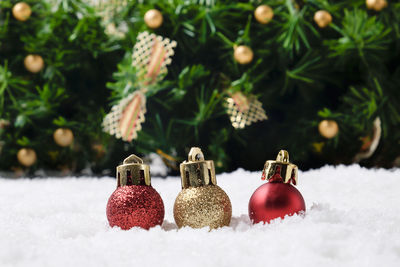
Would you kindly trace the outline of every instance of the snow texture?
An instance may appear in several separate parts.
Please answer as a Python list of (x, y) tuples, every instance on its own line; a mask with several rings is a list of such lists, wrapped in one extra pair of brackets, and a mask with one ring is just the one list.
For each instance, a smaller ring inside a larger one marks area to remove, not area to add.
[(136, 267), (151, 266), (303, 266), (363, 266), (400, 266), (400, 186), (400, 170), (368, 170), (355, 165), (348, 167), (328, 167), (300, 173), (298, 188), (305, 198), (307, 209), (306, 216), (293, 216), (265, 225), (252, 225), (248, 219), (247, 210), (248, 200), (256, 188), (262, 184), (260, 172), (249, 172), (242, 170), (217, 176), (218, 183), (231, 198), (233, 209), (233, 218), (230, 226), (211, 231), (203, 229), (176, 228), (172, 212), (174, 200), (180, 190), (180, 179), (173, 177), (166, 179), (152, 177), (152, 184), (161, 195), (165, 204), (166, 216), (162, 227), (153, 228), (148, 231), (134, 228), (128, 231), (109, 227), (105, 213), (106, 203), (116, 184), (113, 178), (88, 178), (0, 179), (0, 266), (38, 266), (42, 267), (51, 266), (95, 267), (108, 266), (116, 267), (123, 266)]

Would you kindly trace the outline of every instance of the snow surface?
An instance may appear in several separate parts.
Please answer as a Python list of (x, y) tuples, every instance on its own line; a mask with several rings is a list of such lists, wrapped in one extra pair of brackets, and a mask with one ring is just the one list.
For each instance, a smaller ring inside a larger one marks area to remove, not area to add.
[(116, 266), (264, 266), (319, 266), (400, 266), (400, 170), (368, 170), (354, 165), (349, 167), (328, 167), (300, 173), (298, 188), (305, 198), (307, 209), (305, 217), (295, 216), (275, 221), (268, 225), (251, 225), (247, 213), (248, 200), (256, 188), (263, 183), (260, 179), (261, 173), (241, 170), (217, 176), (218, 183), (231, 198), (233, 209), (233, 218), (230, 226), (215, 230), (183, 228), (177, 231), (172, 212), (174, 200), (180, 190), (180, 179), (174, 176), (167, 179), (153, 178), (152, 183), (164, 200), (166, 211), (164, 225), (150, 230), (134, 229), (127, 231), (109, 227), (105, 213), (105, 209), (108, 198), (115, 188), (115, 180), (111, 178), (92, 178), (0, 179), (0, 266), (86, 266)]

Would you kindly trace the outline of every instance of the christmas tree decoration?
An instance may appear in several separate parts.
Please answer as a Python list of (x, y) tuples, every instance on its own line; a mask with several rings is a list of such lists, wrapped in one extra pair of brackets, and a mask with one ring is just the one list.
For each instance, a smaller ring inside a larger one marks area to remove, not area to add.
[(108, 200), (106, 212), (107, 218), (111, 227), (117, 226), (124, 230), (127, 230), (133, 227), (140, 227), (146, 229), (162, 224), (164, 217), (164, 205), (160, 195), (151, 185), (150, 169), (149, 165), (143, 163), (142, 159), (132, 154), (124, 160), (123, 164), (117, 167), (117, 187)]
[(272, 220), (278, 218), (283, 218), (287, 215), (289, 216), (303, 212), (305, 212), (306, 208), (304, 200), (300, 192), (293, 186), (291, 184), (296, 185), (298, 178), (298, 170), (297, 166), (289, 162), (289, 155), (287, 151), (281, 149), (275, 161), (271, 160), (266, 161), (262, 176), (262, 180), (267, 180), (268, 182), (260, 186), (253, 194), (250, 199), (248, 209), (250, 218), (254, 224), (261, 222), (268, 223)]
[(43, 58), (39, 55), (35, 55), (31, 54), (32, 55), (27, 55), (24, 60), (24, 64), (26, 69), (31, 72), (33, 73), (37, 73), (41, 71), (42, 70), (44, 66), (44, 62)]
[(268, 24), (272, 19), (274, 15), (273, 9), (269, 6), (267, 5), (261, 5), (257, 7), (254, 12), (254, 16), (259, 23), (264, 24)]
[(103, 127), (104, 131), (112, 135), (115, 135), (116, 138), (121, 138), (125, 141), (131, 142), (132, 140), (137, 138), (137, 133), (142, 129), (141, 124), (145, 121), (146, 105), (146, 97), (142, 91), (136, 91), (120, 101), (119, 105), (114, 105), (110, 113), (105, 116), (103, 123)]
[(227, 97), (224, 105), (229, 116), (233, 127), (237, 129), (242, 129), (250, 125), (255, 122), (269, 119), (262, 107), (262, 104), (254, 95), (246, 96), (241, 92), (236, 92)]
[(139, 82), (139, 86), (145, 87), (156, 83), (163, 79), (167, 75), (168, 71), (167, 66), (173, 62), (171, 58), (174, 54), (174, 49), (177, 45), (176, 41), (171, 40), (145, 31), (139, 34), (137, 38), (137, 41), (134, 47), (134, 51), (132, 57), (132, 64), (137, 70), (137, 75)]
[(372, 9), (379, 12), (380, 11), (385, 8), (386, 8), (388, 4), (386, 0), (366, 0), (366, 4), (368, 9)]
[(36, 153), (33, 149), (29, 148), (23, 148), (19, 150), (17, 154), (17, 158), (20, 164), (26, 167), (29, 167), (36, 163), (37, 157)]
[(238, 63), (243, 65), (248, 64), (253, 60), (254, 55), (252, 50), (250, 47), (243, 45), (239, 45), (241, 46), (235, 46), (234, 49), (234, 58)]
[(166, 153), (160, 149), (157, 149), (156, 152), (161, 158), (164, 164), (170, 168), (174, 170), (179, 170), (178, 166), (178, 162), (176, 158)]
[(31, 8), (27, 3), (23, 2), (18, 2), (20, 3), (15, 4), (12, 9), (12, 13), (15, 18), (16, 19), (20, 21), (25, 21), (29, 19), (32, 13)]
[(373, 155), (377, 148), (381, 139), (382, 132), (381, 121), (379, 117), (378, 117), (374, 120), (373, 125), (373, 129), (371, 134), (363, 137), (362, 136), (361, 140), (363, 143), (359, 153), (355, 155), (353, 162), (357, 163), (364, 159), (368, 159), (369, 158)]
[(5, 119), (0, 119), (0, 129), (4, 129), (10, 126), (10, 121), (9, 121)]
[(336, 121), (332, 120), (323, 120), (319, 123), (318, 127), (319, 133), (324, 137), (328, 139), (334, 138), (338, 133), (339, 131), (339, 127)]
[[(371, 116), (380, 116), (382, 133), (377, 149), (369, 158), (359, 161), (365, 167), (390, 167), (400, 148), (398, 129), (400, 122), (399, 70), (400, 50), (399, 42), (400, 6), (396, 1), (303, 1), (187, 1), (71, 0), (5, 0), (0, 3), (0, 118), (10, 121), (10, 126), (0, 126), (0, 140), (4, 142), (0, 163), (0, 171), (10, 171), (12, 166), (20, 165), (16, 158), (18, 149), (27, 146), (34, 147), (38, 156), (34, 169), (47, 171), (58, 170), (60, 165), (77, 163), (76, 171), (80, 172), (87, 167), (96, 175), (108, 172), (117, 165), (115, 156), (129, 151), (142, 155), (161, 150), (166, 154), (162, 158), (169, 172), (174, 172), (192, 144), (201, 144), (207, 147), (207, 157), (214, 159), (216, 171), (227, 172), (237, 168), (252, 169), (263, 164), (264, 156), (273, 154), (283, 147), (300, 156), (296, 163), (306, 168), (317, 168), (326, 164), (351, 163), (357, 153), (368, 151), (373, 139)], [(73, 126), (74, 143), (64, 150), (53, 141), (52, 132), (63, 125)], [(318, 130), (318, 123), (325, 118), (336, 120), (339, 133), (332, 139), (323, 138)], [(31, 16), (23, 23), (14, 18), (12, 8), (21, 1), (31, 6)], [(157, 8), (163, 19), (160, 27), (154, 30), (145, 24), (145, 13)], [(313, 19), (320, 8), (330, 13), (332, 20), (323, 30)], [(252, 95), (259, 106), (260, 121), (247, 123), (245, 114), (251, 110)], [(24, 59), (29, 54), (42, 56), (34, 75), (24, 65)], [(241, 65), (235, 57), (235, 50), (240, 55), (240, 44), (251, 50), (247, 65)], [(107, 155), (99, 159), (91, 144), (100, 139)], [(240, 96), (232, 96), (239, 90), (247, 100), (240, 104)], [(179, 41), (179, 48), (173, 48), (173, 40)], [(54, 158), (48, 151), (58, 151), (58, 156)], [(260, 24), (273, 15), (268, 24)], [(178, 55), (170, 57), (168, 51)], [(267, 9), (262, 5), (269, 5), (272, 10)]]
[(60, 146), (65, 147), (69, 146), (73, 143), (74, 139), (74, 137), (73, 133), (70, 129), (66, 128), (58, 128), (58, 129), (54, 131), (53, 136), (55, 142)]
[(159, 10), (155, 9), (151, 9), (146, 12), (144, 16), (144, 20), (146, 24), (149, 28), (154, 29), (158, 28), (162, 25), (163, 21), (163, 16), (161, 12)]
[(121, 27), (118, 27), (114, 24), (116, 23), (108, 23), (106, 26), (105, 33), (108, 35), (121, 39), (125, 37), (125, 32), (121, 30), (120, 31)]
[(167, 73), (167, 66), (172, 62), (171, 58), (174, 54), (173, 48), (176, 47), (176, 42), (147, 32), (143, 32), (138, 37), (134, 49), (132, 60), (132, 64), (137, 70), (137, 90), (121, 100), (118, 104), (113, 106), (111, 112), (107, 114), (103, 121), (103, 127), (104, 131), (110, 134), (129, 142), (137, 138), (137, 134), (141, 129), (141, 124), (145, 121), (146, 105), (146, 97), (147, 87), (160, 81)]
[(230, 200), (226, 193), (217, 185), (215, 173), (214, 162), (211, 160), (205, 160), (201, 149), (196, 147), (192, 147), (188, 156), (188, 160), (180, 164), (181, 179), (182, 185), (182, 190), (178, 195), (174, 204), (174, 218), (176, 223), (179, 228), (187, 226), (194, 228), (199, 228), (208, 227), (212, 229), (229, 225), (232, 214), (232, 209)]
[(128, 3), (128, 0), (86, 0), (90, 2), (91, 2), (92, 6), (94, 6), (97, 13), (101, 16), (107, 21), (110, 21), (122, 11), (125, 9)]
[(328, 26), (332, 21), (332, 17), (330, 13), (328, 11), (324, 10), (318, 10), (314, 15), (314, 20), (316, 23), (320, 28), (324, 28)]
[(120, 39), (124, 38), (126, 33), (128, 30), (124, 22), (123, 21), (120, 25), (116, 25), (115, 19), (120, 17), (121, 13), (125, 10), (128, 4), (128, 0), (86, 0), (94, 7), (96, 12), (102, 19), (102, 23), (105, 27), (105, 33), (110, 36)]

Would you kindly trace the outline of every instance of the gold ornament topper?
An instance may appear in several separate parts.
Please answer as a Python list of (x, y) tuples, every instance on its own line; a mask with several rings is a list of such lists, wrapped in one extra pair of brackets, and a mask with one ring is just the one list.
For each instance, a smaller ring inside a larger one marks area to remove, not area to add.
[(229, 116), (233, 127), (237, 129), (241, 129), (252, 124), (253, 123), (259, 121), (267, 120), (268, 116), (266, 115), (265, 111), (262, 107), (262, 103), (253, 95), (247, 96), (240, 92), (236, 92), (226, 99), (225, 107)]
[(160, 81), (167, 73), (167, 66), (172, 62), (171, 58), (174, 54), (173, 48), (177, 46), (176, 42), (147, 32), (143, 32), (138, 35), (136, 45), (135, 43), (132, 59), (132, 64), (136, 69), (138, 84), (134, 85), (139, 89), (121, 100), (118, 104), (113, 106), (110, 113), (106, 115), (103, 121), (103, 130), (108, 133), (129, 142), (137, 138), (137, 133), (142, 129), (141, 124), (145, 121), (146, 105), (146, 95), (147, 87)]
[(143, 160), (139, 157), (133, 154), (132, 154), (124, 160), (122, 165), (117, 166), (116, 170), (117, 174), (117, 187), (129, 185), (145, 185), (150, 186), (151, 184), (150, 169), (149, 165), (143, 163)]
[(265, 163), (263, 172), (262, 176), (262, 180), (267, 180), (271, 182), (292, 183), (297, 186), (298, 178), (298, 168), (296, 165), (289, 162), (289, 153), (285, 150), (281, 150), (278, 154), (276, 160), (269, 160)]
[(210, 185), (217, 185), (214, 163), (212, 160), (205, 160), (204, 155), (199, 147), (192, 147), (188, 155), (188, 160), (181, 163), (180, 168), (182, 188), (195, 187)]

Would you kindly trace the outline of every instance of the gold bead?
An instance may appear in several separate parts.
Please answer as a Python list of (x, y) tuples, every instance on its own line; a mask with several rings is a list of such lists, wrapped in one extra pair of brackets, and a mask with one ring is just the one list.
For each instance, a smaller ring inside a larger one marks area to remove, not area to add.
[(0, 129), (4, 129), (8, 127), (9, 125), (10, 127), (10, 121), (9, 121), (5, 119), (0, 119)]
[(159, 10), (153, 9), (151, 9), (146, 12), (144, 16), (144, 20), (146, 24), (149, 28), (155, 29), (160, 27), (161, 26), (163, 22), (163, 18), (162, 14)]
[(33, 165), (36, 162), (37, 158), (36, 152), (32, 149), (28, 148), (23, 148), (18, 151), (17, 156), (18, 161), (24, 166), (29, 167)]
[(230, 200), (226, 193), (217, 185), (208, 185), (206, 186), (184, 188), (178, 195), (175, 201), (174, 208), (174, 218), (176, 223), (179, 228), (186, 226), (197, 228), (210, 227), (211, 230), (220, 227), (229, 226), (232, 214), (232, 209)]
[(260, 5), (255, 9), (254, 14), (255, 18), (258, 22), (262, 24), (266, 24), (270, 22), (272, 19), (274, 15), (273, 9), (270, 6), (266, 5)]
[(387, 7), (388, 4), (386, 0), (366, 0), (366, 4), (368, 9), (372, 9), (376, 11), (380, 11), (384, 8)]
[(375, 7), (376, 5), (379, 0), (366, 0), (366, 5), (368, 9), (375, 9)]
[(36, 73), (42, 70), (44, 66), (44, 62), (42, 57), (39, 55), (34, 55), (32, 54), (25, 57), (24, 62), (25, 68), (29, 71), (33, 73)]
[(339, 128), (337, 122), (333, 120), (322, 120), (319, 124), (318, 128), (321, 135), (326, 138), (329, 139), (333, 138), (334, 137), (338, 134), (339, 130)]
[(60, 128), (55, 131), (54, 130), (53, 136), (54, 140), (59, 146), (66, 147), (72, 144), (74, 137), (73, 133), (70, 129), (66, 128)]
[(252, 49), (250, 47), (243, 45), (241, 45), (234, 48), (234, 59), (240, 64), (246, 64), (250, 63), (253, 59), (254, 54), (253, 53)]
[(31, 15), (31, 9), (29, 5), (27, 3), (23, 2), (18, 2), (20, 3), (15, 4), (12, 9), (12, 13), (15, 18), (16, 19), (20, 21), (26, 21)]
[(378, 3), (378, 4), (375, 10), (378, 11), (379, 11), (387, 7), (388, 5), (387, 1), (385, 0), (379, 0)]
[(329, 25), (332, 21), (332, 17), (330, 13), (328, 11), (322, 10), (320, 10), (316, 12), (314, 16), (314, 20), (320, 28), (324, 28)]

